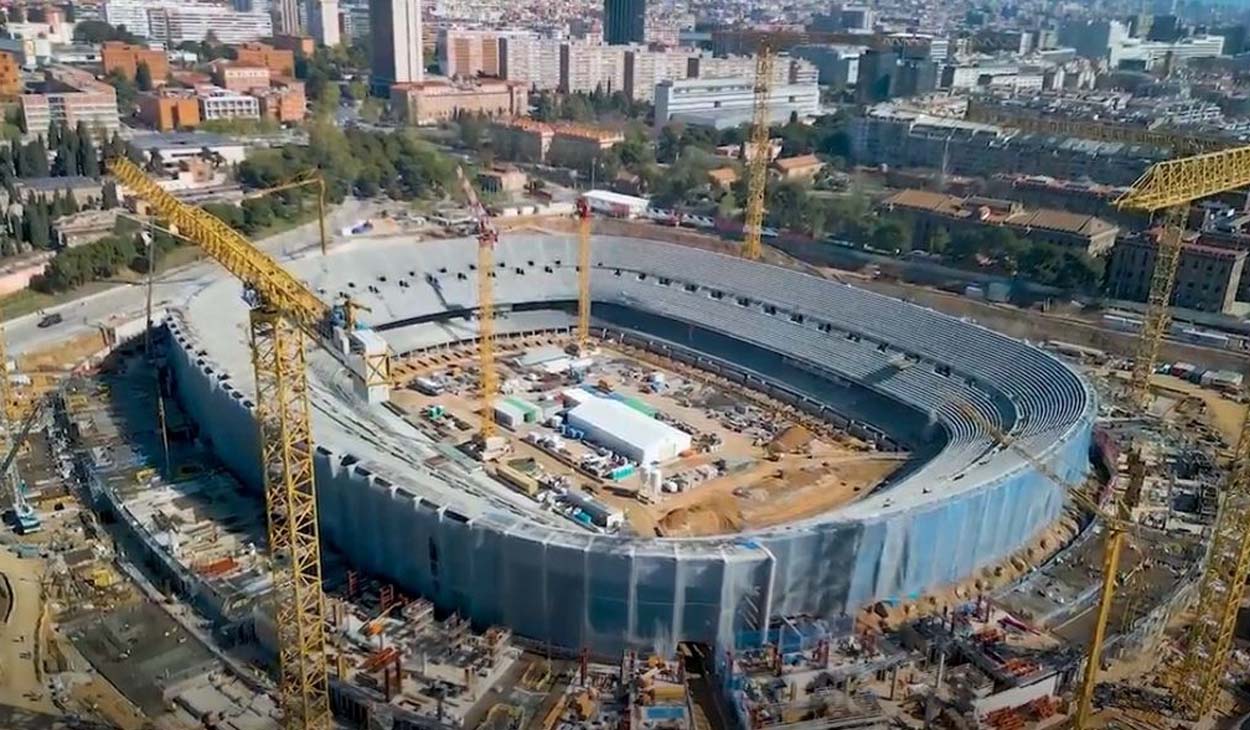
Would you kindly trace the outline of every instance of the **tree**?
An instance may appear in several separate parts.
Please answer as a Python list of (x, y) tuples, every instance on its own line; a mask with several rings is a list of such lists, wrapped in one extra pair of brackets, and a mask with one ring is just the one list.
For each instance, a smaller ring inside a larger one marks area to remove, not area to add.
[(275, 216), (271, 202), (264, 197), (245, 200), (242, 205), (245, 231), (249, 234), (254, 234), (260, 230), (274, 224)]
[(50, 173), (47, 151), (42, 135), (22, 146), (21, 150), (19, 175), (24, 178), (48, 177)]
[(352, 101), (361, 102), (369, 98), (368, 87), (361, 79), (353, 79), (347, 86), (347, 95)]
[(109, 181), (104, 185), (102, 193), (102, 209), (109, 210), (118, 207), (119, 202), (117, 186), (113, 181)]
[(929, 253), (940, 255), (945, 253), (950, 243), (950, 236), (947, 230), (944, 226), (939, 225), (932, 227), (927, 243), (927, 249)]
[(550, 92), (542, 92), (534, 99), (534, 111), (532, 116), (535, 120), (549, 123), (557, 120), (560, 112), (557, 98)]
[(365, 99), (362, 103), (359, 112), (361, 120), (374, 125), (380, 121), (384, 110), (384, 105), (382, 101), (378, 99), (370, 97)]
[(474, 114), (463, 114), (458, 121), (460, 142), (466, 147), (475, 151), (481, 151), (485, 144), (485, 135), (486, 125), (485, 121), (481, 116)]
[(95, 45), (110, 41), (119, 41), (129, 43), (135, 43), (140, 40), (123, 26), (113, 26), (106, 22), (97, 20), (85, 20), (75, 25), (73, 36), (76, 42)]
[(151, 91), (153, 87), (153, 82), (151, 70), (146, 61), (140, 61), (136, 67), (135, 80), (135, 84), (139, 91)]
[(681, 136), (677, 128), (672, 124), (662, 127), (656, 147), (656, 158), (658, 162), (669, 163), (675, 162), (679, 155), (681, 147)]
[(78, 174), (96, 179), (100, 178), (100, 158), (93, 139), (93, 135), (88, 132), (84, 123), (79, 121), (77, 132), (79, 144), (77, 152), (78, 162)]
[(113, 69), (104, 80), (115, 88), (119, 112), (128, 116), (136, 105), (138, 90), (134, 82), (129, 79), (118, 69)]
[(888, 218), (879, 221), (873, 226), (870, 235), (870, 242), (873, 247), (892, 253), (906, 250), (909, 246), (906, 228), (902, 222), (896, 219)]

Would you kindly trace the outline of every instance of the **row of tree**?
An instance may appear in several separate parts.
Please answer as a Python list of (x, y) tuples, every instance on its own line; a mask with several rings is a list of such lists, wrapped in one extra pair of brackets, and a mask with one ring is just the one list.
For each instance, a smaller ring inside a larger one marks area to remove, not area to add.
[[(61, 122), (51, 125), (46, 136), (40, 135), (26, 143), (16, 139), (5, 142), (0, 140), (0, 184), (11, 189), (10, 181), (17, 179), (56, 176), (85, 176), (99, 179), (103, 171), (103, 160), (120, 156), (127, 156), (138, 160), (142, 156), (116, 132), (104, 142), (102, 147), (97, 147), (96, 138), (82, 121), (72, 128)], [(49, 164), (50, 149), (54, 160)]]
[(989, 268), (1011, 275), (1018, 275), (1035, 282), (1066, 289), (1093, 291), (1101, 284), (1104, 263), (1099, 259), (1051, 245), (1031, 242), (1018, 236), (1009, 229), (997, 226), (987, 226), (975, 229), (961, 231), (954, 235), (939, 227), (930, 234), (928, 244), (930, 252), (942, 255), (945, 261), (962, 267)]
[(391, 133), (353, 129), (343, 130), (324, 117), (309, 124), (309, 144), (305, 146), (288, 145), (255, 153), (238, 167), (238, 180), (247, 187), (264, 188), (284, 183), (315, 168), (326, 178), (328, 199), (338, 203), (350, 192), (366, 198), (383, 192), (397, 201), (441, 195), (454, 189), (456, 164), (450, 157), (407, 132)]
[(145, 267), (146, 250), (136, 234), (115, 234), (91, 243), (61, 251), (51, 261), (43, 273), (33, 278), (30, 285), (32, 289), (46, 293), (60, 292), (76, 288), (90, 282), (114, 277), (124, 268)]
[(543, 122), (568, 121), (584, 123), (588, 122), (629, 119), (644, 120), (655, 113), (652, 104), (631, 99), (623, 92), (606, 93), (601, 87), (590, 93), (577, 92), (569, 94), (561, 94), (551, 91), (544, 91), (531, 98), (534, 106), (533, 118)]

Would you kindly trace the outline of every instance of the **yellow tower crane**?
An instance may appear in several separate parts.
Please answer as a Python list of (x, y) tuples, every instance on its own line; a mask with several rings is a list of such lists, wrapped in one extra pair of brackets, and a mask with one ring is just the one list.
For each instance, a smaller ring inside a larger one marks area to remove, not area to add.
[(1126, 507), (1118, 501), (1115, 515), (1105, 511), (1078, 487), (1068, 482), (1018, 444), (1014, 437), (1006, 433), (970, 404), (961, 404), (961, 410), (997, 441), (1003, 447), (1011, 450), (1031, 465), (1036, 471), (1067, 492), (1079, 506), (1103, 521), (1107, 529), (1104, 551), (1103, 580), (1096, 612), (1096, 620), (1089, 647), (1080, 690), (1075, 721), (1075, 730), (1084, 730), (1089, 727), (1093, 696), (1100, 668), (1100, 661), (1119, 573), (1120, 557), (1126, 535), (1133, 525)]
[(760, 42), (756, 55), (753, 96), (753, 118), (750, 139), (746, 152), (748, 192), (745, 219), (743, 257), (754, 260), (759, 259), (763, 253), (761, 240), (769, 159), (769, 139), (770, 125), (769, 102), (772, 90), (775, 53), (769, 41), (765, 39)]
[(1006, 109), (970, 102), (965, 115), (966, 120), (998, 125), (1027, 132), (1167, 147), (1178, 153), (1196, 155), (1157, 163), (1150, 168), (1114, 203), (1118, 208), (1150, 214), (1162, 213), (1162, 230), (1155, 252), (1156, 256), (1140, 335), (1136, 349), (1128, 393), (1143, 407), (1149, 395), (1149, 378), (1157, 362), (1160, 345), (1169, 323), (1168, 311), (1183, 243), (1183, 230), (1186, 206), (1195, 200), (1250, 185), (1250, 147), (1228, 149), (1229, 142), (1218, 138), (1195, 136), (1110, 123), (1036, 117)]
[(321, 580), (320, 548), (314, 477), (309, 395), (304, 336), (309, 336), (335, 354), (339, 352), (325, 341), (334, 331), (339, 311), (321, 301), (312, 291), (228, 225), (202, 210), (182, 203), (146, 177), (141, 169), (122, 157), (107, 163), (116, 179), (143, 200), (180, 235), (199, 244), (201, 248), (244, 284), (246, 297), (251, 305), (250, 329), (269, 541), (274, 582), (275, 619), (279, 654), (279, 702), (284, 730), (328, 730), (331, 722), (325, 647), (325, 614)]
[(483, 459), (488, 455), (489, 440), (496, 435), (496, 424), (494, 418), (494, 404), (498, 388), (498, 382), (494, 354), (494, 302), (493, 289), (494, 267), (494, 251), (498, 238), (498, 232), (461, 167), (457, 167), (457, 176), (470, 209), (477, 221), (477, 275), (478, 293), (480, 390), (482, 403), (481, 424), (479, 435)]
[(323, 256), (327, 253), (327, 238), (325, 213), (326, 193), (326, 187), (324, 177), (315, 168), (300, 174), (290, 181), (271, 187), (253, 191), (245, 195), (244, 199), (256, 198), (282, 191), (301, 187), (314, 186), (317, 190), (317, 198), (320, 248)]
[(578, 228), (578, 312), (577, 345), (582, 352), (589, 350), (591, 305), (590, 288), (591, 244), (590, 239), (591, 213), (588, 202), (583, 198), (579, 198), (577, 202)]

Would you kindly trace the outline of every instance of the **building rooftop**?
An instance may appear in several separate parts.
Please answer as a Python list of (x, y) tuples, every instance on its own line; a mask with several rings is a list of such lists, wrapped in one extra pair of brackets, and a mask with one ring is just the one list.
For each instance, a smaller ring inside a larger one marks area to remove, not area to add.
[(811, 167), (823, 167), (824, 163), (819, 158), (812, 154), (806, 154), (793, 157), (776, 159), (773, 164), (777, 169), (783, 172), (790, 172), (798, 170), (802, 170)]
[(885, 206), (927, 211), (952, 218), (967, 219), (977, 219), (987, 223), (996, 223), (1022, 228), (1052, 230), (1079, 235), (1092, 236), (1116, 228), (1113, 224), (1095, 216), (1074, 213), (1053, 209), (1040, 209), (1026, 210), (1019, 202), (976, 196), (966, 198), (921, 190), (907, 189), (894, 194), (884, 201)]
[(155, 149), (166, 149), (174, 147), (195, 148), (242, 144), (231, 138), (217, 134), (197, 132), (167, 132), (144, 134), (133, 137), (129, 142), (141, 151), (149, 151)]
[(17, 181), (17, 186), (24, 190), (53, 192), (74, 188), (99, 187), (102, 183), (98, 180), (84, 176), (26, 178)]

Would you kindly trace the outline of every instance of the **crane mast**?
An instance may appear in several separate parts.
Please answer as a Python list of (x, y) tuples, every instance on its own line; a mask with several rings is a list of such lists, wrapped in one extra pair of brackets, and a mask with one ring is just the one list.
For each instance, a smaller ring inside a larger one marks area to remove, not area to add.
[(769, 103), (773, 80), (774, 53), (769, 42), (760, 42), (756, 57), (753, 97), (753, 119), (748, 150), (748, 195), (745, 218), (743, 256), (751, 260), (759, 259), (762, 254), (761, 236), (765, 207), (767, 169), (769, 162), (769, 134), (770, 126)]
[[(0, 479), (10, 492), (15, 531), (24, 534), (40, 530), (40, 521), (34, 507), (28, 502), (24, 492), (22, 479), (17, 467), (16, 457), (31, 424), (23, 424), (20, 433), (15, 419), (15, 399), (8, 371), (7, 339), (4, 329), (0, 326), (0, 429), (4, 430), (0, 441), (0, 452), (4, 459), (0, 466)], [(30, 415), (37, 417), (37, 410)]]
[[(1243, 422), (1230, 467), (1198, 591), (1197, 619), (1189, 630), (1183, 657), (1168, 678), (1184, 712), (1199, 721), (1214, 709), (1231, 651), (1236, 619), (1250, 567), (1250, 421)], [(1183, 244), (1181, 234), (1184, 212), (1192, 201), (1250, 186), (1250, 147), (1243, 146), (1157, 163), (1147, 170), (1115, 203), (1119, 208), (1155, 213), (1167, 210), (1167, 223), (1158, 248), (1146, 321), (1143, 325), (1138, 360), (1134, 367), (1134, 396), (1142, 403), (1148, 396), (1148, 382), (1167, 323), (1167, 309)], [(1151, 309), (1157, 312), (1151, 322)]]
[(122, 158), (109, 160), (109, 169), (118, 181), (144, 200), (181, 235), (193, 241), (245, 284), (245, 298), (251, 306), (249, 325), (256, 390), (256, 415), (261, 443), (263, 481), (274, 586), (274, 615), (279, 657), (279, 702), (284, 730), (329, 730), (331, 724), (326, 658), (325, 611), (321, 580), (320, 546), (313, 464), (314, 445), (311, 433), (305, 338), (306, 334), (333, 351), (327, 340), (333, 331), (336, 312), (272, 259), (219, 219), (204, 211), (184, 204), (157, 185), (130, 161)]
[(578, 311), (577, 344), (582, 351), (589, 349), (591, 304), (590, 291), (590, 269), (591, 249), (590, 236), (591, 214), (588, 202), (582, 197), (577, 202), (578, 228)]
[(457, 176), (469, 207), (477, 222), (477, 275), (479, 318), (479, 349), (480, 389), (482, 404), (481, 425), (479, 434), (484, 458), (487, 452), (488, 439), (496, 435), (497, 428), (494, 418), (494, 404), (498, 389), (498, 384), (494, 353), (494, 302), (493, 289), (494, 267), (494, 249), (498, 239), (498, 232), (461, 167), (457, 167)]
[(1021, 446), (1014, 437), (1008, 434), (970, 404), (962, 403), (959, 409), (993, 437), (997, 443), (1021, 457), (1036, 471), (1067, 492), (1082, 507), (1103, 520), (1108, 528), (1104, 553), (1103, 576), (1094, 626), (1077, 701), (1077, 711), (1074, 724), (1075, 730), (1084, 730), (1090, 726), (1089, 720), (1092, 714), (1092, 702), (1100, 667), (1100, 660), (1110, 613), (1113, 604), (1122, 548), (1131, 522), (1127, 513), (1121, 504), (1116, 515), (1109, 514), (1079, 489), (1062, 478), (1051, 468)]

